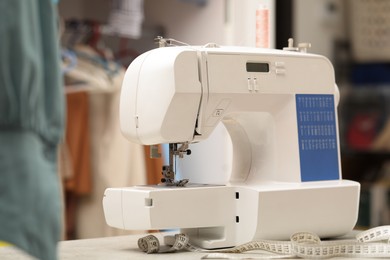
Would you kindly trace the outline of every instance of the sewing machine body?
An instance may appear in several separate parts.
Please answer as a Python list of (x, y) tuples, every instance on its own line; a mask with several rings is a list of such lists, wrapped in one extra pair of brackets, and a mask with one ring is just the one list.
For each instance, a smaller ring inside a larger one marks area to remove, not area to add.
[[(123, 134), (132, 141), (147, 145), (163, 143), (196, 143), (207, 139), (221, 121), (231, 137), (232, 154), (225, 164), (213, 169), (210, 175), (228, 175), (227, 179), (219, 183), (210, 183), (206, 174), (200, 179), (203, 184), (191, 184), (191, 178), (196, 178), (198, 169), (191, 162), (191, 155), (183, 159), (181, 166), (181, 176), (190, 179), (190, 184), (184, 187), (159, 186), (145, 186), (107, 189), (103, 201), (106, 222), (111, 226), (124, 229), (167, 229), (178, 228), (190, 235), (192, 242), (206, 248), (228, 247), (258, 239), (288, 239), (291, 234), (298, 231), (312, 231), (323, 237), (330, 237), (344, 234), (353, 229), (357, 219), (360, 185), (354, 182), (341, 179), (337, 115), (338, 94), (332, 64), (325, 58), (319, 55), (277, 50), (231, 47), (212, 48), (188, 46), (159, 48), (148, 52), (137, 58), (127, 70), (121, 93), (120, 122)], [(203, 157), (203, 165), (215, 163)]]

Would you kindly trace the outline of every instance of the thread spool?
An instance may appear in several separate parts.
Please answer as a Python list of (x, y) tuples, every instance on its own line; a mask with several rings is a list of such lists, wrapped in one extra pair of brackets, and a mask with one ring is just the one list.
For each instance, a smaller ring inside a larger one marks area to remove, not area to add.
[(269, 9), (267, 5), (261, 4), (259, 4), (257, 9), (256, 10), (256, 47), (261, 48), (269, 48), (270, 46), (270, 40), (269, 13)]

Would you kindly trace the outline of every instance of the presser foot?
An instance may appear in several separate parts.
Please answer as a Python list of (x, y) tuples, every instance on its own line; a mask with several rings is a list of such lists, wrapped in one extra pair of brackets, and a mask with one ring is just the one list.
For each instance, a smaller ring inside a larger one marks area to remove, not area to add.
[(185, 179), (174, 181), (176, 180), (167, 179), (163, 178), (162, 177), (161, 182), (159, 185), (171, 186), (184, 187), (189, 181), (189, 179)]
[(158, 185), (171, 186), (184, 187), (189, 181), (189, 179), (175, 180), (175, 175), (172, 169), (173, 167), (169, 165), (164, 165), (162, 168), (162, 173), (163, 177), (161, 179), (161, 183)]

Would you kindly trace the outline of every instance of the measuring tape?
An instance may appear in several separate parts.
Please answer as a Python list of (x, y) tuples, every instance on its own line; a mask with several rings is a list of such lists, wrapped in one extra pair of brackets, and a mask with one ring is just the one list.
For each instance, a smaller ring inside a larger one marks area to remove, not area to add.
[(154, 253), (165, 253), (183, 250), (210, 253), (202, 259), (240, 259), (236, 254), (257, 250), (267, 252), (267, 254), (256, 254), (256, 256), (251, 255), (249, 259), (274, 258), (290, 258), (294, 257), (315, 259), (337, 257), (353, 257), (390, 258), (390, 246), (389, 242), (390, 234), (390, 226), (382, 226), (359, 233), (355, 239), (345, 240), (331, 240), (321, 241), (319, 237), (315, 234), (307, 232), (302, 232), (296, 233), (291, 236), (290, 241), (284, 241), (262, 240), (249, 242), (245, 244), (231, 248), (226, 249), (208, 250), (197, 247), (189, 243), (189, 237), (184, 234), (176, 234), (170, 244), (166, 246), (161, 246), (159, 241), (154, 235), (149, 235), (138, 240), (138, 245), (141, 250), (149, 254)]

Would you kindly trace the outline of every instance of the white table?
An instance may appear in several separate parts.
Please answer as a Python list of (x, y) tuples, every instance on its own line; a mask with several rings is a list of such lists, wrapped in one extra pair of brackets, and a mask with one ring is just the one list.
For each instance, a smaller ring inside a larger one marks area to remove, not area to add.
[[(77, 240), (61, 241), (58, 248), (60, 260), (73, 260), (77, 259), (84, 260), (113, 259), (117, 260), (132, 259), (168, 259), (172, 260), (187, 259), (199, 259), (206, 254), (204, 253), (200, 253), (184, 252), (168, 254), (146, 254), (138, 249), (137, 242), (140, 237), (145, 236), (145, 234), (141, 235), (134, 235), (111, 237), (88, 239)], [(12, 246), (5, 247), (0, 247), (0, 260), (30, 260), (34, 259), (17, 248)], [(161, 241), (163, 241), (163, 236), (160, 232), (154, 234)]]
[[(208, 253), (180, 252), (164, 254), (145, 254), (138, 249), (137, 243), (138, 239), (145, 235), (129, 235), (127, 236), (123, 236), (88, 239), (63, 241), (59, 243), (59, 260), (73, 260), (77, 259), (84, 260), (114, 259), (116, 260), (133, 259), (167, 259), (171, 260), (192, 259), (200, 259)], [(5, 260), (29, 260), (33, 259), (14, 247), (0, 247), (0, 259)], [(163, 241), (163, 236), (160, 232), (154, 234), (161, 241)], [(337, 259), (347, 259), (345, 258), (334, 258)], [(363, 259), (361, 258), (353, 258), (356, 259)]]

